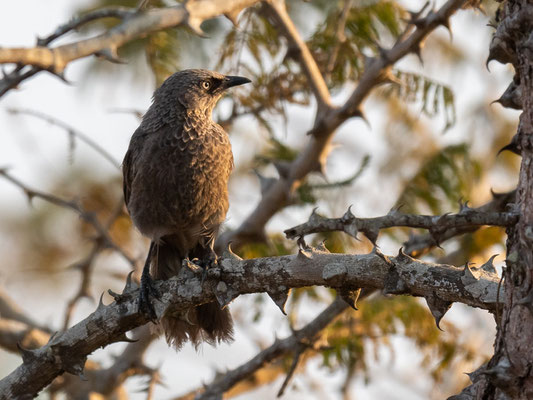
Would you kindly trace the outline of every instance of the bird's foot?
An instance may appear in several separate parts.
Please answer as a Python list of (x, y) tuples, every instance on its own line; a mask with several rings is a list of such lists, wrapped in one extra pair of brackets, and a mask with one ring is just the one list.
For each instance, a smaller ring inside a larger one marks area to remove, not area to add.
[(218, 258), (216, 254), (214, 251), (210, 251), (201, 261), (201, 265), (203, 269), (202, 273), (201, 282), (202, 286), (207, 277), (209, 268), (210, 268), (214, 267), (218, 265)]
[(148, 316), (151, 321), (155, 323), (157, 322), (157, 316), (154, 307), (150, 298), (150, 296), (154, 298), (159, 298), (160, 295), (154, 284), (154, 281), (149, 274), (143, 274), (141, 278), (141, 285), (140, 290), (138, 310)]

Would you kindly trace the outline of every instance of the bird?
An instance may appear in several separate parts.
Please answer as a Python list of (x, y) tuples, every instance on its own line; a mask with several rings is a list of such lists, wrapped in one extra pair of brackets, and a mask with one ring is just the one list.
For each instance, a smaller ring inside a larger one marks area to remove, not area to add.
[[(219, 229), (225, 218), (229, 206), (228, 193), (228, 180), (234, 164), (230, 140), (223, 128), (212, 120), (212, 112), (218, 101), (229, 88), (251, 82), (247, 77), (223, 75), (217, 72), (200, 69), (188, 69), (171, 74), (154, 93), (151, 104), (133, 135), (123, 161), (123, 187), (125, 203), (133, 224), (142, 234), (150, 239), (150, 245), (142, 273), (138, 306), (153, 322), (157, 321), (151, 298), (160, 296), (154, 285), (154, 280), (165, 280), (178, 274), (185, 259), (191, 260), (205, 269), (216, 263), (217, 256), (213, 248)], [(179, 349), (187, 340), (196, 347), (203, 342), (214, 344), (233, 341), (233, 322), (228, 308), (221, 309), (217, 303), (213, 302), (194, 307), (179, 315), (164, 315), (159, 322), (157, 330), (164, 334), (169, 345)]]

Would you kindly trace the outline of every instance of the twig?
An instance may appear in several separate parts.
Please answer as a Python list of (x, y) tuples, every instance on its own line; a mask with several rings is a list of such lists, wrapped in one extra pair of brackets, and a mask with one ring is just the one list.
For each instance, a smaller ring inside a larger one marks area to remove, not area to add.
[(35, 190), (30, 188), (20, 181), (12, 176), (4, 169), (0, 169), (0, 175), (17, 186), (22, 189), (30, 201), (36, 197), (58, 206), (72, 210), (78, 214), (81, 218), (91, 225), (95, 229), (99, 236), (94, 240), (103, 240), (106, 246), (111, 248), (117, 252), (132, 265), (135, 265), (135, 260), (126, 254), (121, 247), (116, 244), (109, 235), (107, 229), (103, 226), (101, 224), (94, 213), (86, 211), (81, 205), (74, 201), (68, 201), (47, 193)]
[(108, 152), (101, 146), (93, 140), (87, 135), (76, 129), (70, 125), (56, 118), (41, 112), (35, 110), (10, 108), (8, 112), (15, 115), (19, 114), (32, 116), (45, 121), (51, 124), (59, 127), (65, 130), (69, 136), (77, 137), (81, 141), (85, 143), (113, 165), (115, 168), (120, 169), (120, 163)]
[(344, 32), (347, 19), (354, 0), (345, 0), (343, 9), (340, 15), (335, 35), (337, 40), (333, 49), (331, 52), (328, 63), (326, 69), (328, 76), (332, 73), (341, 47), (346, 41), (346, 37)]
[[(63, 326), (63, 331), (68, 328), (76, 303), (84, 297), (91, 298), (90, 289), (91, 278), (95, 259), (106, 246), (102, 241), (95, 241), (95, 242), (91, 251), (87, 257), (73, 266), (81, 271), (81, 279), (79, 288), (77, 292), (74, 296), (68, 303), (66, 308)], [(108, 232), (112, 225), (120, 215), (122, 213), (123, 203), (123, 199), (121, 198), (104, 227)]]

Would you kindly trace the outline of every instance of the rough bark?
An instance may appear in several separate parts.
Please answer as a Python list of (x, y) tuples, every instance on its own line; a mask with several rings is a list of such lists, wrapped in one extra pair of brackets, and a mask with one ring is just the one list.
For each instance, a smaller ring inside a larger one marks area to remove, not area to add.
[(531, 337), (533, 330), (533, 3), (528, 0), (510, 0), (503, 3), (500, 9), (500, 20), (490, 47), (489, 61), (494, 60), (504, 63), (512, 63), (515, 68), (515, 79), (504, 95), (514, 101), (504, 103), (513, 108), (523, 108), (517, 134), (514, 140), (514, 151), (522, 156), (522, 161), (517, 192), (517, 202), (515, 210), (519, 212), (518, 223), (508, 228), (507, 252), (506, 266), (504, 274), (505, 302), (501, 319), (498, 325), (495, 346), (495, 353), (491, 360), (471, 375), (473, 384), (453, 399), (513, 399), (524, 400), (533, 398), (533, 349)]
[[(223, 307), (242, 293), (268, 292), (281, 308), (290, 288), (318, 285), (347, 290), (354, 290), (362, 287), (380, 289), (389, 294), (406, 294), (425, 297), (432, 312), (438, 323), (453, 301), (495, 312), (497, 307), (499, 279), (490, 261), (478, 268), (467, 266), (460, 268), (448, 265), (427, 263), (412, 258), (402, 253), (395, 257), (385, 256), (377, 251), (364, 255), (331, 254), (323, 250), (309, 248), (301, 251), (296, 255), (243, 260), (228, 251), (221, 260), (220, 267), (210, 269), (207, 280), (201, 285), (202, 270), (194, 265), (182, 269), (180, 276), (158, 283), (158, 290), (163, 296), (154, 304), (158, 318), (167, 313), (178, 313), (193, 306), (217, 300)], [(46, 345), (36, 350), (22, 350), (23, 364), (0, 382), (0, 400), (31, 398), (60, 374), (67, 372), (82, 376), (87, 356), (97, 349), (117, 341), (127, 341), (126, 332), (148, 322), (147, 317), (137, 311), (138, 289), (130, 277), (122, 295), (113, 294), (116, 301), (107, 306), (100, 304), (95, 312), (65, 332), (52, 336)]]

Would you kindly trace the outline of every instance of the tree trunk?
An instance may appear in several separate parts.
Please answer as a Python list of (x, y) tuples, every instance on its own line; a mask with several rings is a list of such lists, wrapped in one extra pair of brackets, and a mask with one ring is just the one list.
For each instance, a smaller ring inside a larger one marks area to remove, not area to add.
[(533, 399), (533, 227), (533, 2), (529, 0), (510, 0), (503, 3), (500, 10), (498, 27), (491, 43), (489, 59), (513, 64), (516, 72), (515, 79), (503, 96), (514, 101), (502, 105), (523, 109), (516, 136), (513, 140), (516, 152), (521, 153), (522, 159), (518, 188), (516, 209), (520, 212), (519, 222), (508, 229), (507, 256), (503, 287), (505, 304), (500, 313), (494, 355), (487, 365), (482, 367), (472, 375), (473, 385), (470, 395), (457, 398), (496, 399)]

